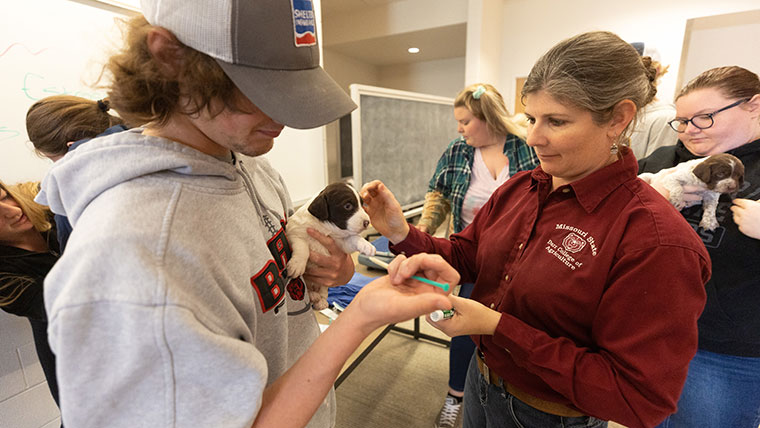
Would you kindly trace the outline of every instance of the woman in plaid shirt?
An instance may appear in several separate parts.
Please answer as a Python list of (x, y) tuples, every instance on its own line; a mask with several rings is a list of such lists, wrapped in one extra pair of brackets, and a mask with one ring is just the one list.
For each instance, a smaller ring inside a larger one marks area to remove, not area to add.
[[(434, 174), (430, 181), (421, 219), (416, 227), (422, 231), (433, 235), (447, 215), (452, 212), (451, 230), (458, 232), (466, 227), (495, 190), (516, 172), (533, 169), (540, 163), (532, 148), (525, 143), (526, 130), (524, 121), (510, 115), (506, 108), (501, 94), (490, 84), (481, 83), (468, 86), (457, 95), (454, 104), (454, 114), (461, 136), (451, 142), (439, 160)], [(449, 391), (436, 421), (436, 428), (455, 427), (460, 412), (468, 363), (476, 346), (469, 336), (457, 336), (451, 342), (449, 376)], [(474, 283), (466, 283), (461, 286), (458, 296), (469, 297)]]

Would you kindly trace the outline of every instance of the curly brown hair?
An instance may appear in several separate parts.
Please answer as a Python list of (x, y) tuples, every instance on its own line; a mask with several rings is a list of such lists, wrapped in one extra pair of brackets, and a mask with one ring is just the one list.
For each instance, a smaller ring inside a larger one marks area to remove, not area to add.
[(168, 71), (164, 65), (153, 56), (148, 46), (148, 35), (153, 26), (142, 16), (137, 16), (127, 21), (122, 21), (125, 44), (124, 48), (110, 58), (104, 68), (104, 72), (111, 75), (110, 84), (106, 85), (111, 105), (129, 125), (151, 123), (157, 126), (165, 125), (174, 113), (196, 114), (212, 106), (212, 101), (221, 100), (226, 107), (234, 111), (241, 111), (236, 102), (239, 95), (236, 87), (213, 58), (176, 41), (176, 48), (182, 56), (181, 68), (175, 73)]

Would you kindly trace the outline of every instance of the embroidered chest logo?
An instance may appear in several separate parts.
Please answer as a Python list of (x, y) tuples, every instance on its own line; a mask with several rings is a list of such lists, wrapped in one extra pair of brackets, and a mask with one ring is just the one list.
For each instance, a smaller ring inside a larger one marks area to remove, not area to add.
[(563, 239), (562, 244), (565, 250), (572, 253), (576, 253), (583, 249), (586, 244), (585, 240), (581, 237), (573, 232), (571, 232)]
[(548, 239), (545, 247), (546, 251), (557, 259), (571, 270), (575, 270), (583, 266), (583, 262), (577, 259), (588, 245), (588, 251), (590, 251), (592, 256), (597, 256), (597, 249), (595, 240), (588, 232), (581, 229), (563, 224), (557, 224), (554, 229), (562, 232), (568, 231), (562, 238), (559, 245), (552, 239)]

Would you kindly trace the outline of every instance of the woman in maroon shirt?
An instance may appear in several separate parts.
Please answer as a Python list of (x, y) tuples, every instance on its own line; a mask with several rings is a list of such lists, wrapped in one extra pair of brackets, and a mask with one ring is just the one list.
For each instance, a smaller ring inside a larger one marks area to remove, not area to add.
[[(451, 297), (457, 315), (435, 325), (449, 335), (471, 334), (478, 348), (470, 364), (465, 390), (464, 427), (604, 427), (610, 419), (632, 428), (653, 426), (673, 412), (698, 342), (696, 322), (705, 304), (704, 284), (710, 276), (710, 261), (703, 244), (682, 216), (656, 191), (637, 178), (637, 162), (626, 143), (637, 111), (654, 98), (653, 69), (629, 44), (610, 32), (591, 32), (565, 40), (548, 51), (534, 66), (521, 92), (529, 125), (527, 144), (535, 149), (542, 165), (533, 171), (518, 173), (495, 192), (468, 228), (446, 240), (434, 238), (408, 226), (393, 195), (379, 182), (369, 183), (362, 192), (373, 226), (391, 240), (394, 252), (439, 254), (460, 273), (462, 281), (476, 280), (471, 300)], [(420, 268), (416, 257), (392, 265), (391, 277), (394, 281), (409, 277)]]

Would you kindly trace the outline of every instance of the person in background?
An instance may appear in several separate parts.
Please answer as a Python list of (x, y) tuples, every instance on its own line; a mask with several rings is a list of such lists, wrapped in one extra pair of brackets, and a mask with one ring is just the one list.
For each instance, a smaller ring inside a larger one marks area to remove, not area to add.
[(111, 133), (127, 130), (122, 119), (109, 113), (109, 101), (105, 99), (95, 101), (80, 97), (68, 95), (53, 95), (37, 101), (28, 109), (26, 117), (27, 134), (37, 153), (55, 162), (64, 156), (75, 142), (93, 138), (107, 131)]
[[(674, 411), (690, 362), (697, 348), (696, 321), (705, 304), (704, 286), (710, 275), (710, 259), (699, 238), (682, 216), (652, 188), (637, 177), (637, 161), (626, 143), (636, 112), (654, 98), (653, 69), (645, 66), (633, 47), (611, 32), (589, 32), (564, 40), (545, 53), (531, 69), (522, 91), (528, 123), (527, 144), (535, 150), (541, 165), (532, 171), (517, 173), (496, 191), (467, 228), (447, 239), (431, 237), (407, 225), (395, 196), (380, 182), (368, 183), (361, 192), (373, 226), (393, 243), (392, 251), (408, 254), (437, 253), (460, 273), (463, 282), (476, 281), (470, 300), (449, 296), (455, 309), (454, 317), (434, 324), (449, 336), (471, 334), (477, 346), (467, 377), (463, 406), (463, 427), (603, 427), (611, 420), (632, 428), (652, 427)], [(392, 281), (402, 280), (420, 267), (412, 258), (396, 264), (390, 273)]]
[[(121, 118), (109, 114), (109, 101), (105, 99), (95, 101), (80, 97), (68, 95), (53, 95), (37, 101), (27, 110), (26, 121), (27, 134), (37, 153), (55, 162), (62, 158), (68, 152), (74, 150), (80, 145), (95, 137), (121, 132), (127, 129)], [(63, 252), (72, 229), (68, 219), (64, 216), (56, 214), (54, 218), (60, 251)]]
[[(367, 285), (321, 335), (301, 277), (290, 277), (285, 269), (291, 252), (284, 226), (294, 211), (284, 181), (264, 157), (284, 127), (311, 128), (336, 120), (356, 108), (346, 93), (320, 68), (316, 24), (311, 2), (279, 0), (188, 2), (181, 0), (142, 0), (142, 13), (126, 23), (123, 48), (106, 62), (109, 101), (125, 122), (147, 125), (89, 141), (53, 165), (36, 200), (70, 219), (73, 227), (67, 248), (45, 280), (45, 303), (50, 322), (48, 339), (57, 359), (63, 423), (71, 427), (123, 427), (146, 426), (199, 427), (332, 427), (335, 419), (334, 382), (346, 360), (369, 334), (385, 324), (411, 319), (434, 310), (452, 308), (443, 290), (413, 280), (401, 287), (393, 286), (386, 275)], [(322, 235), (311, 235), (330, 249), (332, 285), (345, 284), (355, 271), (351, 257)], [(436, 258), (427, 257), (425, 273), (431, 279), (457, 284), (459, 274)]]
[[(680, 212), (702, 239), (712, 261), (712, 277), (706, 285), (707, 305), (698, 322), (699, 334), (699, 348), (689, 367), (687, 380), (678, 404), (678, 411), (659, 425), (664, 428), (707, 426), (713, 427), (756, 428), (760, 425), (760, 320), (757, 315), (760, 304), (760, 201), (760, 81), (757, 74), (736, 65), (707, 70), (689, 82), (676, 97), (677, 115), (669, 124), (680, 138), (676, 146), (659, 148), (650, 156), (639, 161), (640, 172), (656, 172), (686, 161), (720, 153), (729, 153), (740, 159), (745, 167), (744, 183), (733, 199), (728, 195), (721, 195), (716, 213), (720, 225), (712, 232), (699, 228), (702, 211), (701, 204), (685, 208)], [(667, 199), (669, 194), (659, 181), (652, 186)], [(685, 199), (698, 200), (699, 196), (688, 193), (699, 189), (685, 187)]]
[[(516, 172), (535, 168), (539, 162), (533, 150), (524, 141), (526, 131), (524, 117), (522, 123), (511, 117), (505, 106), (502, 96), (491, 84), (472, 84), (459, 92), (454, 102), (454, 114), (461, 136), (451, 142), (439, 160), (429, 186), (420, 220), (416, 227), (423, 232), (434, 234), (448, 214), (452, 211), (452, 231), (458, 233), (471, 223), (475, 215), (495, 190)], [(476, 345), (467, 335), (452, 338), (449, 356), (449, 390), (436, 420), (435, 428), (453, 428), (458, 423), (468, 365)], [(465, 298), (470, 296), (474, 283), (461, 283), (458, 295)]]
[(45, 277), (59, 257), (58, 243), (55, 238), (55, 230), (51, 224), (51, 214), (45, 207), (35, 203), (33, 199), (38, 190), (38, 183), (22, 183), (11, 186), (7, 186), (0, 182), (0, 308), (9, 313), (27, 318), (31, 326), (37, 355), (51, 394), (57, 405), (59, 404), (55, 357), (49, 346), (47, 333), (48, 321), (43, 300), (43, 283)]
[[(672, 132), (667, 123), (675, 117), (675, 106), (671, 103), (665, 102), (656, 98), (642, 108), (632, 133), (630, 146), (638, 160), (648, 156), (658, 148), (664, 146), (671, 146), (676, 144), (677, 138)], [(634, 48), (641, 49), (642, 60), (646, 63), (650, 61), (656, 72), (654, 78), (655, 87), (659, 84), (661, 77), (667, 73), (669, 65), (663, 65), (660, 61), (660, 54), (656, 49), (639, 43), (633, 43)]]

